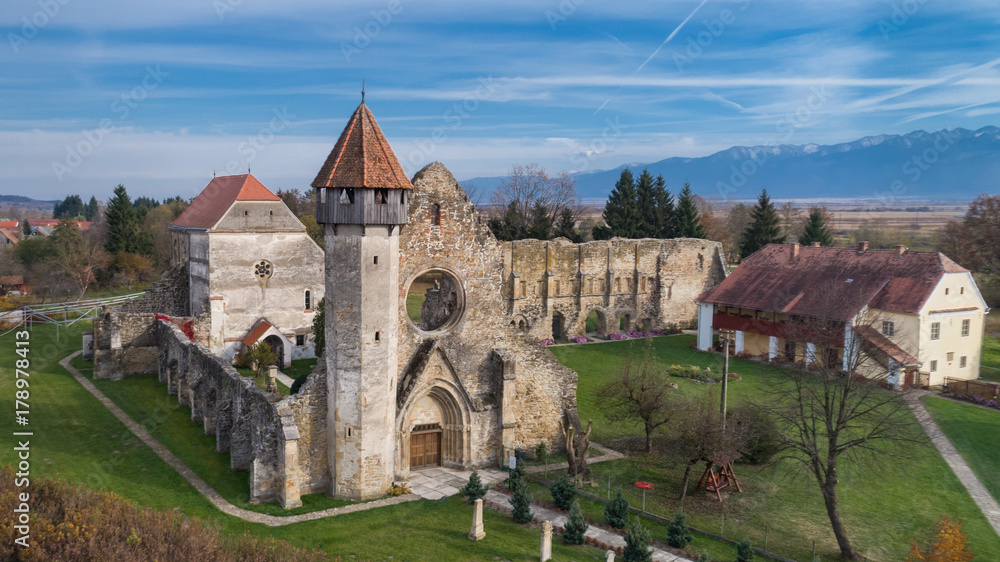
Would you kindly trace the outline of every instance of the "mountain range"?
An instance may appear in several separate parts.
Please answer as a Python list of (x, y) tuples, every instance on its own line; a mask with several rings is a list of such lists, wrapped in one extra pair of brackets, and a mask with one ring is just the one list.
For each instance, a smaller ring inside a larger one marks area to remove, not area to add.
[[(829, 145), (806, 144), (802, 145), (779, 144), (755, 146), (736, 146), (704, 157), (692, 158), (672, 157), (650, 163), (629, 163), (614, 169), (573, 174), (578, 192), (584, 200), (605, 200), (624, 168), (629, 167), (637, 174), (646, 168), (654, 175), (663, 175), (671, 192), (677, 194), (685, 181), (690, 182), (693, 192), (705, 198), (747, 200), (754, 199), (764, 187), (772, 197), (780, 199), (873, 199), (882, 204), (904, 201), (928, 200), (969, 201), (982, 192), (996, 193), (1000, 187), (1000, 127), (986, 126), (974, 131), (960, 128), (929, 133), (921, 129), (907, 134), (869, 136), (851, 142)], [(477, 177), (462, 182), (472, 182), (480, 191), (491, 192), (504, 177)]]

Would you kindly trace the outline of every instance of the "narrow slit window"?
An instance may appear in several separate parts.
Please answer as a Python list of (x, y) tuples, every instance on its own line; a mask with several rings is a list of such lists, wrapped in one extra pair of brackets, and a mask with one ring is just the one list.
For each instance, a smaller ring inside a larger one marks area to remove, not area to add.
[(430, 212), (430, 217), (431, 225), (440, 226), (440, 205), (435, 203), (436, 204), (432, 204)]
[(373, 265), (378, 265), (378, 256), (373, 256)]
[(309, 310), (312, 309), (311, 302), (311, 292), (310, 290), (306, 290), (304, 296), (305, 294), (305, 309)]
[(376, 343), (380, 342), (380, 332), (378, 331), (376, 331), (374, 335), (374, 340)]

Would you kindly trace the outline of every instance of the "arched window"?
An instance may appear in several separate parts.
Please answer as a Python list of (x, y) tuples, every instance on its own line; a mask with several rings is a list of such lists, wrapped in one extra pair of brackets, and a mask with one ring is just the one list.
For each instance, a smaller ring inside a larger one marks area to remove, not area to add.
[(435, 203), (436, 204), (432, 204), (430, 212), (430, 217), (431, 225), (440, 225), (440, 205)]
[(312, 305), (311, 298), (311, 290), (306, 290), (305, 293), (305, 309), (307, 310), (311, 310), (312, 308), (311, 303)]

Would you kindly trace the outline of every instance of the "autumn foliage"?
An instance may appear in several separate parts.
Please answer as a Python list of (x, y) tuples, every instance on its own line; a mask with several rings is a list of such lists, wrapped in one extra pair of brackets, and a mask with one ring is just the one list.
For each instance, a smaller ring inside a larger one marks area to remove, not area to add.
[(962, 529), (962, 523), (957, 521), (953, 523), (946, 516), (942, 516), (937, 528), (934, 538), (921, 547), (915, 539), (911, 539), (911, 550), (907, 558), (907, 562), (968, 562), (973, 560), (974, 556), (967, 544), (967, 538)]

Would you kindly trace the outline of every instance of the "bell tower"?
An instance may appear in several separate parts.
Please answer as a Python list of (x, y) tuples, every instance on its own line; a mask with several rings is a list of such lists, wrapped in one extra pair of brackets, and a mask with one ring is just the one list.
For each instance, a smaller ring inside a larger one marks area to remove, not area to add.
[(323, 227), (325, 241), (326, 349), (328, 417), (328, 456), (332, 474), (332, 496), (358, 501), (381, 496), (392, 483), (395, 466), (395, 398), (398, 368), (399, 231), (407, 219), (407, 200), (413, 187), (372, 114), (362, 99), (311, 186), (317, 190), (317, 222)]

